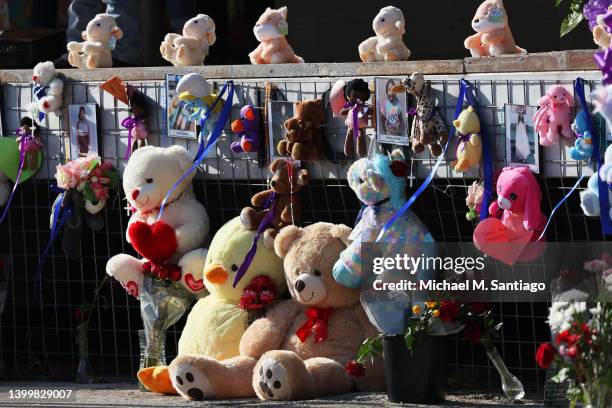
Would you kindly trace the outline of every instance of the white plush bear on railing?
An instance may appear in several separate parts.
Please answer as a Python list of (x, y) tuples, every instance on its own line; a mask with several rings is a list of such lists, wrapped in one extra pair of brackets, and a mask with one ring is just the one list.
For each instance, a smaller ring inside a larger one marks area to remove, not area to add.
[(404, 43), (402, 38), (405, 32), (405, 20), (402, 11), (398, 8), (392, 6), (388, 6), (381, 9), (373, 21), (372, 26), (376, 36), (369, 38), (361, 43), (358, 47), (360, 57), (363, 62), (386, 61), (404, 61), (409, 59), (411, 52)]
[(88, 23), (85, 31), (83, 31), (82, 36), (85, 41), (80, 43), (72, 41), (67, 44), (68, 56), (69, 63), (74, 67), (81, 69), (108, 68), (112, 67), (112, 57), (111, 52), (115, 47), (115, 42), (123, 37), (123, 32), (117, 25), (114, 17), (109, 14), (98, 14)]
[(34, 99), (29, 109), (33, 118), (37, 119), (39, 122), (43, 120), (46, 114), (52, 112), (58, 112), (62, 105), (63, 81), (57, 77), (54, 65), (51, 61), (37, 63), (33, 70), (32, 79), (34, 83), (33, 91)]
[(215, 25), (214, 20), (205, 14), (198, 14), (197, 16), (187, 21), (183, 28), (183, 35), (172, 33), (168, 33), (161, 44), (160, 48), (160, 52), (163, 58), (171, 63), (175, 66), (189, 66), (202, 65), (209, 52), (209, 47), (216, 42)]

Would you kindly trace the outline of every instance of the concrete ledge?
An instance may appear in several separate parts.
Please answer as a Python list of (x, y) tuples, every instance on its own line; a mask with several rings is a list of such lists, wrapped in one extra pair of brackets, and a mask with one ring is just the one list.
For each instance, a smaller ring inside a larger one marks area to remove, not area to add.
[[(585, 71), (597, 69), (593, 59), (594, 50), (573, 50), (568, 51), (481, 58), (468, 58), (461, 60), (443, 60), (365, 63), (356, 62), (346, 63), (320, 63), (261, 65), (229, 65), (186, 67), (171, 67), (113, 68), (90, 70), (79, 70), (73, 69), (59, 70), (67, 81), (81, 82), (88, 81), (104, 81), (114, 75), (120, 75), (123, 80), (134, 81), (161, 80), (168, 73), (182, 73), (197, 72), (211, 79), (259, 79), (325, 77), (380, 76), (402, 76), (418, 71), (427, 75), (457, 75), (483, 73), (563, 71)], [(31, 70), (1, 70), (0, 75), (0, 83), (28, 83), (31, 77)]]

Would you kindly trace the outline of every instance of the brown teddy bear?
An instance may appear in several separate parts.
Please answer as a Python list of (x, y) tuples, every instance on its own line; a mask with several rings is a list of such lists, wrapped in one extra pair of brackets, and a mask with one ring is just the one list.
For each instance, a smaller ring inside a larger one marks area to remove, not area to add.
[[(273, 161), (269, 168), (272, 174), (268, 189), (257, 193), (251, 198), (251, 204), (256, 208), (246, 207), (241, 211), (240, 217), (243, 224), (247, 229), (257, 230), (269, 211), (275, 212), (269, 222), (269, 227), (265, 230), (263, 235), (264, 241), (268, 247), (272, 246), (276, 232), (285, 226), (296, 223), (301, 219), (302, 213), (301, 202), (298, 193), (309, 181), (309, 172), (304, 169), (298, 170), (290, 160), (280, 158)], [(275, 194), (275, 202), (272, 208), (264, 208), (274, 192)], [(289, 170), (291, 165), (291, 181)]]
[(364, 377), (352, 377), (344, 368), (357, 352), (365, 338), (377, 334), (376, 330), (369, 322), (359, 302), (360, 290), (348, 288), (336, 283), (332, 275), (332, 268), (339, 255), (346, 247), (351, 229), (343, 225), (317, 223), (304, 228), (289, 225), (280, 231), (275, 241), (275, 251), (284, 261), (285, 276), (292, 298), (278, 305), (251, 325), (241, 337), (239, 356), (220, 361), (205, 356), (185, 355), (177, 357), (170, 366), (170, 377), (175, 388), (185, 399), (220, 399), (258, 396), (261, 400), (299, 400), (354, 391), (384, 391), (383, 365), (379, 361), (366, 369)]
[(319, 161), (323, 156), (323, 152), (324, 148), (322, 135), (320, 127), (325, 121), (324, 104), (322, 99), (316, 99), (299, 102), (296, 107), (296, 112), (295, 116), (285, 121), (284, 126), (286, 130), (285, 135), (285, 140), (280, 141), (277, 147), (277, 151), (284, 156), (291, 156), (294, 160), (307, 161)]

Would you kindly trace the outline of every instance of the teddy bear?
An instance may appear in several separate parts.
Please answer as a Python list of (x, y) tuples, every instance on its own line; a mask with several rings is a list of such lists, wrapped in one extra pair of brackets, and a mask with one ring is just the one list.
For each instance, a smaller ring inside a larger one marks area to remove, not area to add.
[(34, 101), (31, 104), (29, 110), (31, 114), (32, 118), (36, 119), (39, 123), (42, 122), (47, 114), (53, 112), (58, 113), (62, 105), (63, 81), (57, 77), (54, 64), (50, 61), (38, 63), (34, 68), (32, 76)]
[[(298, 192), (310, 182), (308, 170), (304, 169), (297, 169), (292, 160), (279, 158), (274, 160), (270, 165), (269, 169), (272, 174), (268, 189), (257, 193), (251, 198), (251, 204), (256, 208), (244, 207), (240, 214), (240, 218), (245, 227), (251, 230), (257, 230), (266, 217), (270, 217), (263, 233), (264, 242), (270, 247), (273, 243), (276, 232), (284, 226), (297, 223), (301, 220), (302, 208)], [(274, 204), (267, 208), (268, 203), (274, 196)]]
[(80, 43), (72, 41), (67, 44), (68, 56), (68, 61), (71, 66), (81, 69), (108, 68), (112, 67), (112, 57), (111, 52), (115, 47), (116, 41), (123, 37), (123, 32), (117, 25), (113, 16), (109, 14), (97, 14), (87, 25), (85, 31), (82, 32), (82, 37), (84, 41)]
[(290, 156), (295, 160), (302, 161), (318, 161), (323, 157), (324, 151), (324, 145), (321, 127), (325, 121), (324, 103), (322, 99), (309, 100), (302, 101), (296, 104), (295, 112), (295, 116), (286, 120), (284, 124), (285, 131), (284, 140), (280, 141), (277, 147), (278, 153), (284, 156)]
[(376, 36), (371, 37), (359, 44), (358, 49), (360, 58), (363, 62), (386, 61), (405, 61), (409, 59), (411, 52), (404, 43), (402, 38), (405, 33), (405, 20), (402, 11), (398, 8), (392, 6), (388, 6), (381, 9), (373, 20), (372, 27)]
[(240, 118), (235, 120), (231, 124), (231, 130), (240, 137), (240, 141), (231, 142), (231, 149), (234, 153), (251, 152), (257, 152), (259, 148), (260, 130), (260, 115), (258, 110), (251, 105), (245, 105), (240, 110)]
[(612, 40), (612, 34), (608, 30), (608, 24), (606, 23), (606, 19), (610, 19), (612, 9), (612, 5), (608, 7), (608, 12), (604, 14), (597, 15), (596, 20), (597, 24), (592, 29), (593, 40), (595, 44), (599, 46), (601, 49), (606, 50), (610, 47)]
[(160, 46), (160, 52), (163, 58), (171, 63), (175, 66), (191, 66), (202, 65), (206, 57), (209, 53), (209, 47), (216, 42), (215, 25), (214, 21), (207, 15), (203, 14), (199, 14), (192, 18), (185, 23), (181, 35), (174, 33), (168, 33), (165, 37)]
[(480, 121), (473, 107), (469, 106), (468, 108), (461, 112), (459, 116), (453, 123), (456, 130), (456, 134), (459, 140), (456, 152), (457, 159), (454, 163), (454, 170), (458, 172), (466, 172), (471, 168), (476, 166), (480, 163), (482, 152), (481, 135), (480, 137), (481, 127)]
[(412, 144), (412, 150), (417, 154), (423, 152), (425, 146), (428, 146), (432, 155), (436, 157), (442, 154), (443, 148), (447, 141), (448, 137), (448, 130), (441, 115), (437, 110), (431, 95), (431, 87), (425, 80), (421, 73), (416, 72), (391, 89), (392, 93), (407, 92), (415, 97), (417, 103), (414, 115), (411, 134)]
[[(608, 185), (612, 184), (612, 145), (607, 147), (604, 156), (604, 163), (599, 170), (592, 175), (591, 176), (588, 181), (587, 189), (580, 193), (581, 207), (586, 216), (596, 217), (601, 215), (599, 196), (599, 178)], [(612, 203), (612, 189), (608, 188), (608, 201)], [(608, 215), (612, 221), (612, 207), (611, 205)]]
[(571, 126), (571, 117), (574, 100), (572, 94), (564, 87), (560, 85), (555, 85), (548, 89), (545, 95), (538, 101), (540, 108), (534, 116), (534, 124), (539, 136), (539, 141), (542, 146), (551, 146), (559, 142), (561, 136), (570, 139), (576, 137)]
[(347, 83), (343, 80), (338, 80), (333, 86), (330, 92), (330, 102), (334, 117), (345, 117), (345, 124), (347, 128), (347, 133), (345, 138), (344, 151), (345, 156), (350, 158), (354, 156), (355, 148), (355, 140), (357, 145), (356, 148), (357, 153), (360, 157), (364, 157), (367, 153), (367, 146), (365, 130), (369, 124), (369, 120), (373, 114), (372, 108), (367, 102), (370, 98), (371, 92), (367, 83), (362, 79), (353, 79)]
[(508, 24), (508, 17), (502, 0), (485, 0), (478, 8), (471, 24), (473, 29), (477, 34), (471, 36), (466, 39), (464, 43), (465, 48), (468, 49), (473, 57), (498, 56), (508, 54), (515, 54), (526, 53), (527, 51), (517, 46), (515, 42)]
[(257, 21), (253, 29), (254, 34), (256, 38), (260, 43), (256, 49), (249, 54), (249, 58), (252, 64), (272, 64), (295, 63), (304, 63), (303, 59), (295, 54), (285, 37), (288, 33), (288, 27), (287, 18), (288, 8), (285, 6), (278, 9), (267, 8)]
[(148, 272), (152, 270), (180, 272), (180, 284), (192, 293), (199, 294), (203, 288), (202, 280), (197, 277), (201, 274), (206, 254), (205, 249), (200, 249), (209, 231), (209, 219), (204, 206), (196, 199), (191, 182), (195, 173), (190, 173), (169, 196), (162, 217), (158, 219), (161, 204), (170, 189), (185, 173), (193, 163), (193, 155), (181, 146), (176, 145), (167, 148), (148, 146), (137, 149), (132, 155), (125, 168), (123, 176), (123, 188), (132, 214), (128, 223), (126, 239), (144, 259), (138, 259), (126, 254), (119, 254), (112, 257), (106, 265), (107, 273), (119, 281), (129, 293), (138, 298), (141, 292), (144, 271)]
[[(375, 241), (386, 222), (390, 220), (406, 202), (406, 178), (409, 173), (409, 168), (400, 149), (396, 149), (390, 155), (374, 154), (372, 158), (363, 158), (353, 163), (349, 168), (347, 178), (350, 187), (363, 205), (353, 231), (349, 237), (350, 244), (340, 255), (333, 268), (334, 279), (342, 285), (353, 288), (358, 288), (372, 276), (362, 269), (362, 260), (366, 255), (362, 250), (362, 243)], [(414, 254), (419, 257), (424, 251), (424, 243), (432, 244), (426, 249), (433, 249), (433, 239), (427, 228), (415, 214), (408, 210), (405, 214), (396, 220), (382, 237), (381, 242), (385, 243), (385, 251), (389, 254)], [(370, 253), (371, 248), (363, 251)]]
[(587, 127), (587, 112), (581, 110), (577, 115), (572, 125), (572, 129), (577, 136), (574, 146), (569, 149), (569, 154), (572, 159), (578, 161), (589, 161), (593, 152), (592, 136)]
[(377, 334), (376, 330), (369, 322), (359, 302), (359, 290), (344, 287), (336, 283), (331, 275), (331, 267), (346, 245), (351, 229), (345, 226), (319, 222), (304, 228), (289, 225), (280, 231), (274, 245), (275, 251), (283, 260), (285, 275), (291, 298), (279, 304), (248, 327), (240, 341), (240, 355), (230, 359), (222, 360), (196, 355), (181, 355), (170, 364), (170, 379), (181, 396), (189, 400), (238, 398), (256, 396), (263, 400), (299, 400), (354, 391), (380, 391), (384, 389), (384, 377), (381, 364), (377, 361), (366, 369), (364, 377), (354, 378), (344, 369), (366, 338)]
[[(244, 332), (250, 323), (270, 309), (283, 295), (286, 291), (282, 260), (276, 255), (273, 249), (265, 246), (260, 240), (257, 244), (257, 251), (245, 274), (235, 287), (233, 286), (236, 274), (252, 243), (255, 233), (245, 228), (237, 216), (221, 227), (214, 236), (209, 247), (202, 274), (203, 284), (209, 295), (198, 300), (189, 314), (178, 343), (178, 355), (196, 355), (205, 356), (218, 360), (228, 359), (239, 355), (239, 344)], [(138, 373), (139, 380), (151, 391), (166, 394), (177, 394), (169, 380), (167, 366), (161, 366), (141, 369)]]

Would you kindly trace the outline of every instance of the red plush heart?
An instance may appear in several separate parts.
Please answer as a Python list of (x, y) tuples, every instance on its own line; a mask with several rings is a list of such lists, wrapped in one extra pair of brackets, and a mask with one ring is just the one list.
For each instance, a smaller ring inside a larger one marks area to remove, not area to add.
[(145, 258), (157, 263), (162, 263), (172, 256), (175, 252), (177, 248), (176, 234), (173, 227), (162, 221), (157, 221), (150, 225), (141, 221), (136, 221), (129, 226), (128, 233), (132, 245), (137, 252)]
[(194, 292), (198, 292), (204, 288), (204, 284), (203, 279), (195, 280), (195, 279), (191, 273), (185, 275), (185, 282), (188, 287)]
[(507, 228), (498, 218), (488, 218), (479, 223), (473, 233), (473, 240), (476, 247), (484, 253), (510, 266), (514, 265), (521, 256), (526, 246), (530, 241), (533, 235), (533, 231), (523, 230), (515, 230)]

